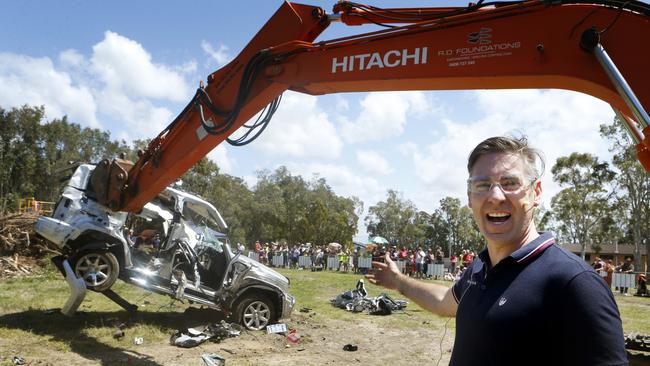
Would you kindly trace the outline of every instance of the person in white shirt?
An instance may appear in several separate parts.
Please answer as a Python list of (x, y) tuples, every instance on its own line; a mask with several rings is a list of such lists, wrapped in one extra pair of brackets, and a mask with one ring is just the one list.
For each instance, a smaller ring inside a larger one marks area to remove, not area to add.
[(417, 250), (416, 255), (416, 278), (422, 278), (424, 274), (424, 267), (425, 253), (420, 246)]

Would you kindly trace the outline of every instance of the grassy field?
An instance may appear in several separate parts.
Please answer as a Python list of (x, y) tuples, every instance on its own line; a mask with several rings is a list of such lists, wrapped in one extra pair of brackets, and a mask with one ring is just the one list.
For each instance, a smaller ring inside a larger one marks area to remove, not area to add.
[[(50, 267), (43, 275), (33, 277), (2, 280), (0, 284), (0, 365), (12, 365), (11, 358), (17, 355), (43, 360), (53, 353), (74, 353), (88, 360), (94, 360), (102, 364), (111, 364), (109, 354), (137, 354), (141, 349), (131, 341), (116, 340), (112, 337), (119, 323), (129, 323), (129, 335), (142, 336), (149, 345), (168, 344), (169, 337), (176, 329), (187, 327), (187, 316), (183, 313), (189, 305), (178, 302), (172, 302), (170, 298), (149, 293), (119, 281), (115, 288), (116, 292), (140, 308), (133, 319), (118, 306), (100, 294), (89, 292), (78, 313), (72, 320), (58, 313), (46, 310), (61, 307), (66, 301), (68, 294), (67, 283)], [(331, 307), (329, 300), (343, 291), (353, 288), (360, 276), (335, 272), (317, 272), (283, 269), (279, 271), (291, 279), (291, 293), (297, 297), (296, 313), (303, 307), (310, 308), (309, 321), (326, 327), (330, 322), (349, 323), (359, 320), (359, 315)], [(424, 327), (446, 335), (447, 340), (453, 340), (454, 322), (427, 313), (414, 304), (409, 304), (406, 312), (387, 317), (366, 317), (378, 327), (395, 327), (410, 331)], [(650, 333), (650, 299), (646, 298), (615, 296), (621, 312), (625, 332)], [(369, 284), (367, 288), (370, 296), (376, 296), (385, 290)], [(395, 298), (402, 298), (398, 293), (387, 292)], [(292, 324), (293, 318), (288, 325), (299, 327), (300, 323)], [(431, 340), (432, 348), (437, 343)], [(144, 363), (151, 365), (159, 363)]]

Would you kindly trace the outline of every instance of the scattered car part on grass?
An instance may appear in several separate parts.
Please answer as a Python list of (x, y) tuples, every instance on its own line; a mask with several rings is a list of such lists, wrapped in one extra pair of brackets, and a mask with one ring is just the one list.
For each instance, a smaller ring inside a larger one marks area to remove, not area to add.
[(170, 338), (170, 344), (184, 348), (190, 348), (195, 347), (209, 340), (209, 341), (218, 343), (227, 338), (240, 336), (243, 329), (240, 325), (232, 323), (228, 323), (222, 320), (220, 323), (216, 323), (205, 326), (203, 330), (198, 330), (195, 328), (189, 328), (182, 330), (177, 330)]
[(297, 332), (295, 329), (291, 329), (289, 334), (286, 339), (292, 343), (298, 343), (301, 337)]
[(26, 360), (22, 357), (18, 356), (14, 356), (12, 360), (13, 364), (16, 365), (26, 365)]
[(650, 335), (635, 333), (625, 334), (625, 348), (629, 350), (633, 350), (646, 352), (650, 352)]
[(350, 344), (346, 344), (343, 348), (344, 351), (348, 351), (353, 352), (358, 350), (358, 346)]
[(142, 336), (138, 337), (135, 337), (134, 340), (134, 344), (137, 345), (142, 345), (144, 342), (144, 337), (140, 337)]
[(114, 339), (119, 340), (123, 339), (125, 335), (124, 329), (128, 328), (126, 323), (120, 323), (116, 325), (116, 329), (117, 328), (114, 332), (112, 336)]
[(197, 196), (169, 187), (148, 203), (137, 213), (118, 212), (100, 204), (96, 192), (90, 187), (95, 165), (81, 164), (74, 171), (50, 217), (40, 216), (35, 226), (36, 232), (59, 247), (62, 255), (53, 260), (69, 283), (71, 294), (62, 311), (65, 315), (72, 316), (84, 299), (86, 289), (102, 293), (128, 311), (133, 313), (138, 309), (110, 289), (118, 278), (149, 291), (169, 296), (174, 299), (207, 306), (227, 314), (233, 314), (235, 320), (251, 330), (261, 330), (280, 319), (289, 317), (296, 299), (288, 293), (289, 278), (253, 260), (232, 251), (226, 231), (228, 226), (213, 205)]
[(222, 357), (214, 353), (213, 353), (208, 354), (206, 353), (202, 355), (202, 359), (205, 363), (208, 366), (225, 366), (225, 358)]
[(370, 315), (390, 315), (394, 311), (399, 310), (403, 310), (407, 306), (408, 302), (403, 300), (396, 300), (392, 299), (388, 294), (382, 293), (376, 297), (371, 300), (371, 304), (368, 310)]
[[(355, 305), (363, 303), (366, 298), (367, 293), (363, 279), (360, 279), (357, 284), (355, 289), (346, 291), (340, 294), (335, 298), (331, 300), (332, 305), (350, 311), (354, 311)], [(348, 304), (353, 304), (349, 307)]]
[(373, 298), (368, 298), (363, 279), (359, 279), (355, 289), (346, 291), (340, 294), (335, 298), (330, 301), (333, 306), (353, 312), (358, 312), (367, 311), (372, 315), (390, 315), (393, 311), (402, 310), (407, 306), (408, 302), (403, 300), (397, 300), (393, 299), (388, 295), (383, 293)]
[(283, 323), (284, 324), (276, 324), (266, 326), (267, 334), (281, 333), (284, 333), (288, 331), (287, 325)]
[(121, 329), (117, 329), (113, 334), (113, 338), (119, 340), (121, 340), (125, 335), (124, 331)]
[(180, 347), (185, 348), (192, 348), (197, 346), (201, 344), (206, 341), (209, 337), (208, 335), (196, 330), (192, 328), (187, 329), (182, 331), (179, 330), (170, 337), (170, 344)]

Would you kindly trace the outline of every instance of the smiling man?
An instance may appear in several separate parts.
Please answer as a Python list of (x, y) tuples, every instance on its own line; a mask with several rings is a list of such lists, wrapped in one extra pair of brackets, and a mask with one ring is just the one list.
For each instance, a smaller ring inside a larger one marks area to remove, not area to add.
[(535, 210), (541, 201), (542, 187), (540, 179), (544, 164), (540, 152), (528, 146), (525, 138), (494, 137), (481, 142), (471, 153), (468, 160), (469, 178), (467, 182), (468, 202), (480, 231), (488, 245), (474, 260), (461, 279), (450, 288), (409, 278), (401, 274), (395, 264), (386, 256), (385, 263), (373, 262), (373, 273), (367, 276), (370, 282), (398, 291), (431, 312), (445, 316), (456, 316), (456, 336), (450, 365), (628, 365), (620, 316), (611, 291), (600, 276), (584, 261), (557, 245), (552, 234), (537, 232), (533, 218)]

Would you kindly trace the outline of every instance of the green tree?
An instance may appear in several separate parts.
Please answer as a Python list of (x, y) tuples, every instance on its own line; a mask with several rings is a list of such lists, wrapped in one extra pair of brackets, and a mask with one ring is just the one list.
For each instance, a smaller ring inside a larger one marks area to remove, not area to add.
[(410, 246), (413, 244), (417, 236), (417, 229), (415, 220), (418, 210), (412, 202), (403, 198), (400, 193), (394, 190), (388, 190), (386, 201), (380, 201), (374, 206), (369, 207), (369, 213), (365, 219), (367, 230), (370, 235), (377, 235), (385, 237), (391, 244), (395, 244)]
[(232, 243), (246, 243), (250, 234), (250, 229), (253, 194), (242, 179), (225, 174), (220, 174), (218, 165), (207, 158), (203, 158), (182, 176), (182, 189), (203, 197), (217, 208), (228, 226), (228, 235)]
[(581, 244), (581, 255), (584, 260), (587, 245), (601, 245), (596, 241), (604, 235), (595, 235), (598, 230), (604, 227), (602, 223), (606, 218), (611, 210), (612, 205), (610, 201), (612, 194), (604, 188), (615, 179), (615, 173), (609, 169), (609, 163), (599, 161), (597, 157), (584, 153), (573, 153), (569, 156), (558, 158), (552, 169), (554, 180), (564, 187), (557, 195), (552, 198), (551, 205), (558, 224), (559, 233), (571, 242)]
[(82, 128), (78, 124), (70, 123), (65, 116), (61, 119), (57, 119), (41, 125), (40, 129), (42, 153), (44, 161), (42, 167), (44, 173), (38, 176), (36, 181), (42, 199), (53, 201), (57, 199), (67, 177), (71, 174), (76, 163), (95, 163), (104, 158), (115, 158), (119, 153), (131, 151), (126, 142), (111, 141), (110, 134), (96, 129)]
[[(642, 270), (640, 249), (645, 243), (646, 253), (650, 253), (650, 197), (650, 180), (647, 173), (637, 160), (635, 147), (630, 137), (622, 126), (622, 121), (616, 119), (612, 125), (600, 125), (600, 132), (602, 136), (608, 139), (611, 145), (609, 150), (614, 153), (612, 163), (619, 173), (616, 177), (617, 187), (617, 200), (620, 208), (619, 212), (627, 219), (622, 224), (628, 227), (632, 234), (632, 241), (634, 245), (635, 269)], [(650, 256), (647, 257), (646, 268), (650, 268)]]
[(441, 219), (441, 223), (446, 229), (447, 234), (446, 238), (447, 246), (446, 251), (456, 253), (463, 249), (472, 250), (476, 252), (484, 245), (484, 241), (474, 221), (472, 212), (470, 208), (461, 204), (460, 199), (451, 197), (446, 197), (440, 200), (440, 206), (437, 211)]
[(250, 242), (250, 228), (252, 223), (251, 216), (252, 209), (253, 193), (246, 185), (243, 179), (225, 174), (219, 174), (213, 179), (213, 183), (209, 195), (205, 198), (215, 205), (228, 225), (228, 234), (232, 243), (245, 243)]
[(354, 197), (349, 198), (337, 196), (324, 178), (314, 178), (309, 185), (310, 192), (309, 196), (312, 201), (318, 202), (325, 217), (324, 225), (319, 225), (319, 231), (314, 232), (315, 236), (314, 242), (325, 244), (332, 242), (338, 242), (349, 248), (353, 246), (352, 239), (357, 230), (358, 221), (359, 217), (358, 214), (363, 208), (363, 204), (358, 198)]
[[(315, 202), (309, 197), (311, 196), (307, 182), (300, 176), (293, 176), (285, 166), (280, 166), (271, 177), (273, 183), (280, 188), (284, 208), (283, 212), (284, 216), (281, 221), (283, 224), (281, 238), (286, 238), (289, 242), (294, 243), (303, 240), (300, 236), (300, 232), (305, 230), (299, 229), (299, 223), (306, 214), (307, 207)], [(325, 207), (325, 220), (327, 217), (327, 210)]]
[(2, 201), (0, 203), (0, 213), (3, 213), (7, 210), (9, 203), (17, 198), (14, 191), (11, 178), (13, 168), (16, 163), (16, 157), (14, 154), (14, 145), (17, 138), (17, 132), (19, 128), (19, 124), (17, 120), (15, 111), (7, 111), (0, 108), (0, 168), (0, 197)]
[(445, 221), (444, 214), (439, 208), (430, 214), (422, 211), (418, 214), (422, 229), (423, 235), (425, 239), (427, 247), (431, 247), (440, 246), (447, 253), (450, 249), (450, 242), (448, 238), (450, 234), (450, 229)]
[(286, 216), (282, 189), (276, 184), (268, 171), (260, 171), (258, 174), (258, 180), (254, 189), (252, 210), (253, 208), (253, 221), (251, 231), (253, 240), (270, 241), (283, 237), (284, 233), (282, 229), (285, 225), (284, 220)]
[(7, 169), (3, 175), (4, 202), (2, 207), (7, 207), (7, 199), (14, 203), (16, 198), (23, 197), (35, 197), (38, 189), (35, 182), (42, 173), (43, 161), (40, 151), (40, 124), (45, 112), (43, 107), (35, 108), (24, 106), (18, 109), (14, 109), (3, 114), (1, 122), (7, 135), (3, 136), (2, 157), (3, 170)]
[(183, 189), (185, 190), (206, 198), (212, 196), (211, 192), (216, 183), (215, 180), (219, 173), (219, 169), (217, 164), (205, 157), (198, 162), (181, 177), (182, 185)]

